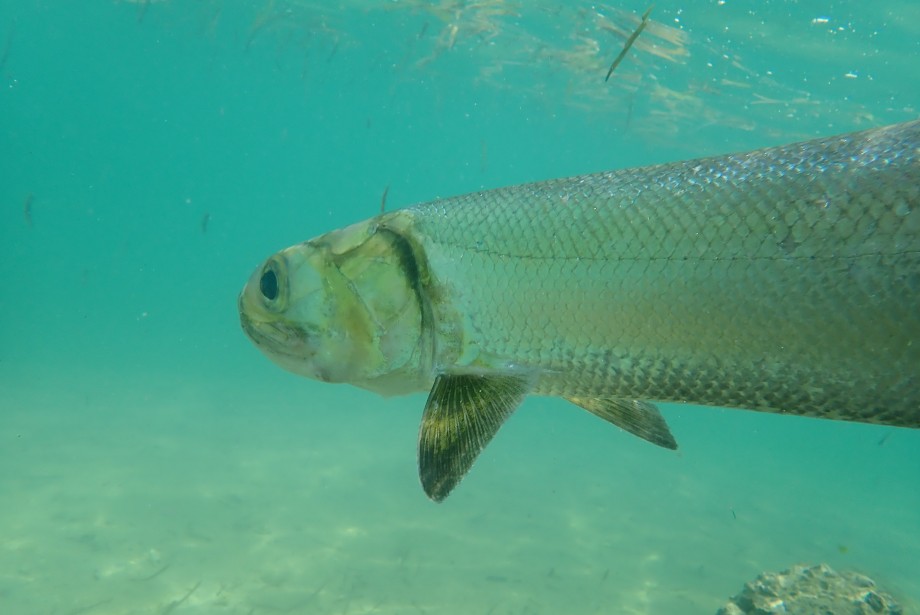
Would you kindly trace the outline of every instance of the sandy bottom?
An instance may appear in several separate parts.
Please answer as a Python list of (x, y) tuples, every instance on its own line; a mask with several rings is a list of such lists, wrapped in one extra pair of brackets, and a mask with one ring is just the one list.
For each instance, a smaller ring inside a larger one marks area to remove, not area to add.
[(99, 375), (42, 382), (19, 379), (3, 383), (4, 410), (0, 416), (0, 598), (3, 613), (73, 615), (202, 613), (431, 614), (711, 614), (758, 572), (817, 562), (866, 573), (917, 613), (920, 587), (920, 432), (709, 409), (672, 407), (664, 409), (682, 448), (677, 454), (658, 450), (557, 401), (532, 400), (509, 422), (463, 484), (443, 505), (424, 498), (415, 475), (414, 444), (423, 397), (384, 400), (346, 388), (316, 385), (281, 375), (272, 384), (179, 382), (151, 376)]

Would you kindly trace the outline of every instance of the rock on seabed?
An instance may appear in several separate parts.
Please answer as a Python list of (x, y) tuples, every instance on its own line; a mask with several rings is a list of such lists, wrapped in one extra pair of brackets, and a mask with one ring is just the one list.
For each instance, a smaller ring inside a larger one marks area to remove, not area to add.
[(903, 615), (903, 609), (890, 595), (878, 588), (873, 580), (863, 575), (853, 572), (838, 573), (825, 563), (813, 566), (797, 565), (780, 573), (765, 572), (746, 584), (742, 591), (717, 611), (716, 615), (772, 615), (776, 614), (799, 615)]

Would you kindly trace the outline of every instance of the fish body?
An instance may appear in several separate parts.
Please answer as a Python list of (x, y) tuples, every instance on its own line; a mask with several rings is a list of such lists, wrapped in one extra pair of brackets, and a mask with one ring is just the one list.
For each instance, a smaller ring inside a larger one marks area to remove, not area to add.
[(558, 396), (661, 446), (677, 447), (654, 402), (682, 402), (920, 428), (920, 120), (892, 126), (752, 152), (519, 185), (430, 202), (387, 213), (281, 251), (256, 270), (239, 299), (242, 326), (260, 349), (286, 369), (320, 380), (349, 383), (388, 395), (430, 390), (418, 439), (422, 484), (429, 496), (441, 501), (460, 480), (483, 448), (526, 395)]

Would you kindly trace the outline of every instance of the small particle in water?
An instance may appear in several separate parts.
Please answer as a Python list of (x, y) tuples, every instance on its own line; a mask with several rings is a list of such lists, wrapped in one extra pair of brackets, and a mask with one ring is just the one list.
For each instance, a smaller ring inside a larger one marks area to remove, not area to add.
[(856, 79), (858, 76), (858, 74), (852, 71), (848, 72), (844, 75), (845, 78)]
[(26, 197), (23, 204), (23, 213), (24, 219), (28, 227), (32, 228), (33, 224), (32, 211), (32, 207), (34, 200), (34, 195), (30, 193)]
[(384, 213), (386, 210), (386, 202), (390, 185), (389, 187), (389, 183), (384, 189), (381, 197), (380, 204), (380, 214)]
[(811, 23), (817, 25), (827, 24), (829, 22), (829, 18), (827, 17), (815, 17), (817, 18), (813, 18)]

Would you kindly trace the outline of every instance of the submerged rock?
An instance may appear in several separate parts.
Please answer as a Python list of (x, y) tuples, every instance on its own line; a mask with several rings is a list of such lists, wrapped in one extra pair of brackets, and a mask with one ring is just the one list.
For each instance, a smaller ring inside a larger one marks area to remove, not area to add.
[(795, 565), (791, 569), (776, 573), (765, 572), (746, 584), (743, 590), (717, 611), (716, 615), (771, 615), (776, 614), (801, 615), (903, 615), (903, 610), (890, 595), (878, 589), (874, 581), (863, 575), (852, 572), (838, 573), (825, 564), (813, 566)]

